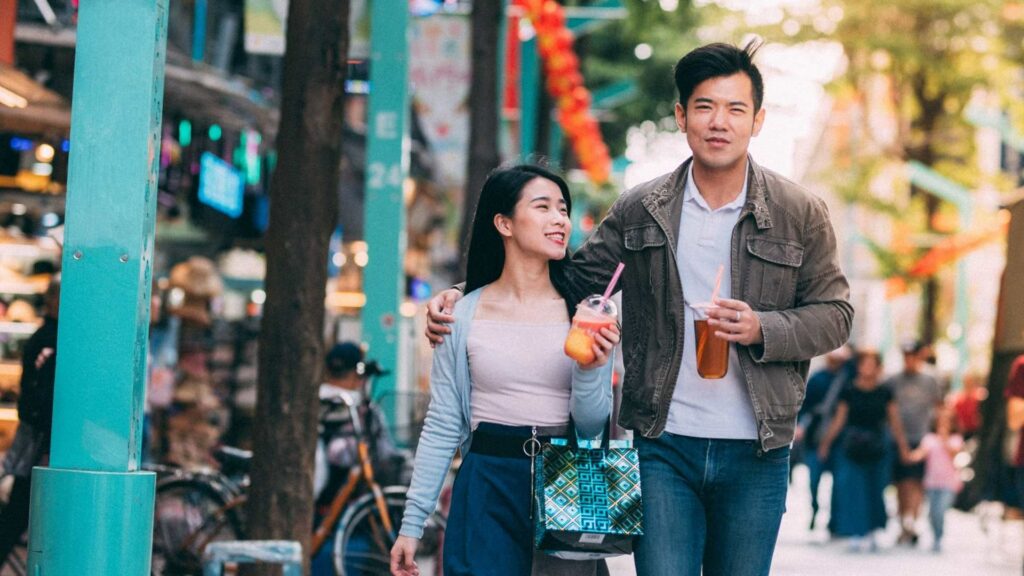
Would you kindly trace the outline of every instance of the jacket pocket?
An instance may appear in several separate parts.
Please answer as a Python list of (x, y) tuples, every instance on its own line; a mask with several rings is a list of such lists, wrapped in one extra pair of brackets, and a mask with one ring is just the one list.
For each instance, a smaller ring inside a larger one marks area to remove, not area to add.
[(792, 306), (795, 296), (797, 271), (802, 264), (804, 247), (796, 241), (769, 237), (749, 237), (747, 241), (747, 251), (752, 256), (749, 271), (750, 275), (747, 285), (750, 291), (760, 288), (759, 293), (748, 294), (748, 300), (756, 299), (761, 308), (771, 310), (788, 308)]
[(638, 273), (635, 277), (642, 278), (646, 274), (648, 281), (647, 291), (652, 294), (656, 292), (656, 288), (663, 282), (665, 252), (667, 239), (659, 226), (652, 224), (629, 228), (624, 231), (624, 245), (627, 251), (628, 265), (632, 265)]

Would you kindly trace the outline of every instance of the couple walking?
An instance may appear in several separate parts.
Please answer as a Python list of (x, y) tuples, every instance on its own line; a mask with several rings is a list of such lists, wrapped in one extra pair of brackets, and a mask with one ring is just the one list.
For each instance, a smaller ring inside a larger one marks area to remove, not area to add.
[[(625, 315), (622, 333), (625, 367), (620, 424), (634, 431), (644, 495), (644, 534), (635, 545), (636, 569), (640, 575), (736, 576), (768, 574), (785, 503), (790, 449), (810, 359), (846, 342), (853, 317), (847, 281), (838, 265), (835, 237), (824, 202), (787, 179), (755, 164), (748, 155), (748, 142), (760, 132), (765, 117), (761, 74), (752, 61), (756, 48), (713, 43), (688, 53), (675, 66), (675, 119), (693, 154), (672, 172), (624, 192), (585, 245), (570, 257), (566, 250), (571, 200), (563, 180), (547, 171), (523, 166), (493, 173), (481, 194), (469, 255), (466, 294), (449, 289), (430, 302), (428, 336), (436, 345), (432, 379), (432, 402), (422, 436), (401, 537), (392, 552), (393, 574), (418, 574), (413, 557), (423, 520), (434, 508), (443, 477), (457, 447), (465, 457), (455, 484), (444, 562), (446, 575), (593, 573), (599, 568), (585, 564), (552, 567), (534, 558), (530, 538), (529, 461), (515, 454), (533, 426), (558, 435), (571, 418), (581, 436), (598, 436), (610, 410), (609, 358), (619, 338), (618, 329), (605, 329), (596, 340), (592, 365), (573, 364), (560, 350), (576, 302), (607, 287), (619, 261), (626, 265), (619, 284)], [(710, 329), (728, 343), (728, 371), (722, 379), (701, 378), (695, 353), (694, 307), (718, 294), (708, 312)]]

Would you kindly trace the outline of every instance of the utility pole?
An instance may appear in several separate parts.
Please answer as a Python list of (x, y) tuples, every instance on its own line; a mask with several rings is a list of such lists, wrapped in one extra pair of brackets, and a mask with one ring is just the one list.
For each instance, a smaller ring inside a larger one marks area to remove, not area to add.
[(378, 0), (371, 3), (371, 46), (366, 178), (365, 233), (369, 258), (364, 274), (363, 290), (367, 297), (362, 313), (362, 335), (369, 348), (369, 354), (383, 366), (392, 370), (392, 374), (375, 378), (375, 393), (379, 395), (394, 392), (405, 370), (399, 359), (399, 309), (405, 293), (404, 259), (407, 241), (403, 189), (409, 162), (407, 141), (409, 108), (408, 85), (408, 32), (409, 10), (403, 1), (397, 9), (392, 3)]
[(168, 0), (91, 0), (81, 4), (78, 21), (65, 236), (53, 425), (50, 464), (33, 472), (28, 574), (65, 576), (84, 574), (138, 576), (149, 575), (156, 475), (140, 470), (152, 264), (166, 41)]

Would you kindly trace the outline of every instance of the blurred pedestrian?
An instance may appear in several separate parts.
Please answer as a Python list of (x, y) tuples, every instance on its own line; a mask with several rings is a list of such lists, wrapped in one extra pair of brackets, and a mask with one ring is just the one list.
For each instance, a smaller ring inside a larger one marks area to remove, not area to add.
[(1015, 359), (1011, 367), (1008, 382), (1005, 390), (1007, 427), (1009, 431), (1017, 434), (1019, 441), (1012, 454), (1012, 469), (1017, 491), (1017, 502), (1024, 504), (1024, 353)]
[(48, 286), (45, 296), (43, 324), (26, 342), (22, 351), (22, 369), (19, 398), (17, 407), (19, 424), (12, 446), (5, 456), (3, 463), (3, 472), (15, 476), (8, 502), (0, 514), (0, 567), (28, 527), (31, 496), (31, 474), (34, 466), (47, 464), (50, 451), (56, 362), (58, 313), (60, 301), (60, 276), (55, 276)]
[(796, 442), (801, 444), (804, 461), (809, 473), (812, 514), (809, 529), (814, 531), (819, 508), (818, 493), (821, 477), (826, 470), (830, 470), (829, 463), (820, 459), (818, 453), (820, 442), (827, 429), (842, 390), (850, 381), (849, 371), (845, 369), (852, 353), (849, 347), (845, 345), (825, 355), (825, 366), (809, 377), (805, 398), (798, 415), (798, 422), (795, 436)]
[[(318, 389), (320, 407), (318, 421), (318, 438), (314, 476), (315, 518), (316, 526), (328, 514), (333, 500), (348, 480), (353, 467), (359, 465), (357, 425), (367, 443), (376, 481), (382, 485), (407, 485), (408, 477), (405, 473), (409, 459), (406, 452), (396, 447), (390, 434), (387, 419), (379, 405), (370, 401), (369, 383), (374, 376), (385, 374), (376, 361), (365, 361), (363, 349), (356, 343), (347, 341), (333, 345), (325, 356), (325, 380)], [(311, 562), (311, 574), (315, 576), (335, 574), (331, 546), (322, 546)], [(355, 534), (349, 541), (350, 550), (369, 552), (373, 546), (366, 535)], [(347, 573), (359, 574), (358, 566), (346, 566)], [(353, 419), (353, 410), (358, 416), (358, 422)]]
[[(834, 418), (819, 447), (819, 459), (826, 460), (833, 455), (833, 485), (830, 527), (836, 536), (850, 537), (850, 551), (877, 551), (875, 531), (885, 527), (887, 519), (883, 493), (888, 481), (888, 441), (886, 427), (905, 458), (909, 454), (893, 392), (887, 386), (880, 386), (881, 358), (876, 351), (860, 351), (857, 356), (857, 372), (852, 385), (841, 392)], [(837, 448), (832, 455), (833, 444)]]
[(964, 440), (962, 436), (954, 432), (955, 414), (951, 409), (942, 409), (937, 412), (935, 420), (934, 431), (923, 438), (918, 448), (912, 451), (909, 459), (914, 462), (925, 462), (924, 486), (929, 504), (929, 520), (933, 535), (932, 550), (938, 553), (941, 549), (941, 542), (944, 532), (944, 520), (946, 511), (950, 508), (956, 495), (964, 487), (954, 463), (954, 458), (963, 448)]
[(955, 414), (957, 428), (962, 435), (965, 441), (971, 439), (980, 431), (982, 423), (980, 406), (987, 396), (987, 390), (983, 383), (983, 377), (971, 371), (964, 376), (962, 389), (950, 395), (947, 402)]
[[(943, 395), (939, 382), (923, 369), (931, 348), (921, 341), (909, 341), (902, 346), (904, 366), (902, 372), (885, 381), (884, 385), (891, 389), (896, 401), (909, 449), (915, 450), (929, 430), (936, 412), (942, 408)], [(893, 466), (893, 481), (897, 487), (898, 513), (901, 529), (897, 544), (916, 545), (918, 541), (916, 524), (924, 498), (923, 482), (925, 467), (923, 462), (908, 463), (904, 461), (906, 453), (902, 453), (902, 457), (897, 457)]]
[(455, 321), (451, 335), (435, 348), (431, 378), (431, 399), (420, 439), (400, 533), (391, 553), (391, 571), (396, 576), (410, 576), (419, 574), (414, 558), (427, 517), (434, 511), (455, 451), (461, 449), (463, 459), (453, 487), (443, 550), (443, 565), (446, 576), (524, 576), (543, 574), (593, 576), (599, 567), (596, 561), (568, 561), (533, 550), (532, 498), (533, 482), (529, 445), (568, 433), (570, 420), (581, 438), (599, 437), (611, 413), (611, 359), (619, 334), (614, 324), (597, 332), (590, 363), (573, 362), (562, 350), (576, 305), (586, 294), (575, 293), (565, 280), (567, 244), (571, 231), (571, 199), (567, 183), (556, 174), (537, 166), (523, 165), (494, 171), (484, 184), (474, 218), (467, 260), (467, 294), (454, 308)]
[(390, 434), (386, 418), (379, 405), (369, 402), (367, 384), (372, 377), (385, 373), (375, 361), (364, 361), (364, 354), (359, 345), (353, 342), (342, 342), (333, 346), (325, 356), (326, 380), (319, 387), (320, 409), (319, 423), (322, 451), (327, 473), (322, 489), (318, 490), (318, 504), (328, 505), (335, 493), (347, 480), (351, 468), (359, 463), (357, 435), (348, 402), (356, 407), (375, 468), (375, 478), (384, 485), (400, 483), (403, 455), (395, 446)]

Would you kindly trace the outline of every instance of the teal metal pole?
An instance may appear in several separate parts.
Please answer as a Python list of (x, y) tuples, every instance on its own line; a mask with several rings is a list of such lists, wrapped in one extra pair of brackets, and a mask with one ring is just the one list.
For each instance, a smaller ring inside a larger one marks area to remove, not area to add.
[(139, 471), (150, 302), (150, 292), (167, 24), (167, 0), (92, 0), (81, 4), (78, 23), (65, 240), (50, 467), (35, 469), (33, 477), (28, 573), (35, 575), (149, 575), (155, 475)]
[(382, 0), (374, 0), (371, 9), (371, 57), (366, 182), (365, 231), (369, 260), (364, 272), (363, 290), (367, 297), (362, 314), (362, 334), (371, 356), (392, 372), (375, 380), (375, 392), (377, 396), (395, 391), (399, 354), (399, 310), (405, 287), (404, 258), (406, 246), (405, 209), (403, 199), (403, 185), (407, 173), (408, 153), (407, 129), (408, 123), (408, 9), (403, 2), (397, 11), (393, 3)]
[(195, 0), (193, 24), (192, 60), (199, 62), (204, 61), (205, 52), (207, 23), (207, 0)]

